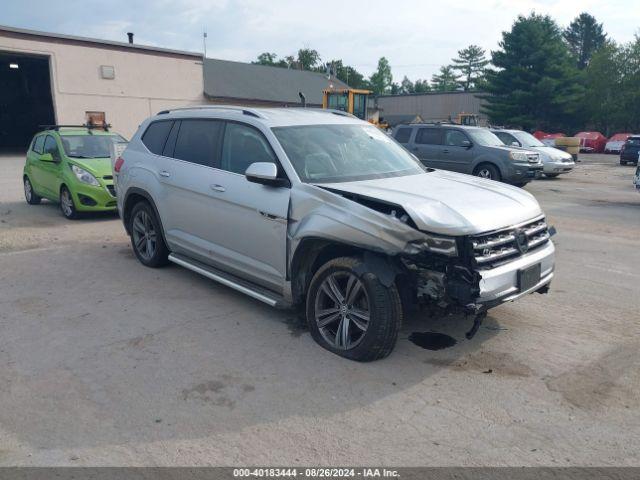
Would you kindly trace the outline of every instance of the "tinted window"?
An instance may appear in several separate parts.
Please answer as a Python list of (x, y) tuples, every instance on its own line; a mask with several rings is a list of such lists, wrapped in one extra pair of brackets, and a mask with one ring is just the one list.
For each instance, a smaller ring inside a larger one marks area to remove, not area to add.
[(169, 132), (173, 123), (172, 121), (158, 121), (149, 125), (142, 137), (142, 141), (145, 145), (152, 153), (161, 155)]
[(412, 129), (408, 128), (404, 127), (406, 128), (401, 128), (396, 132), (395, 139), (400, 143), (404, 144), (408, 143), (410, 138)]
[(163, 150), (161, 155), (168, 157), (173, 157), (177, 137), (181, 123), (181, 121), (175, 121), (170, 131)]
[(44, 143), (45, 137), (44, 135), (39, 135), (41, 136), (36, 137), (35, 141), (34, 141), (32, 150), (38, 154), (42, 154), (43, 152)]
[(448, 146), (462, 146), (463, 141), (468, 141), (467, 137), (463, 132), (456, 130), (446, 130), (445, 133), (444, 144)]
[(44, 153), (50, 153), (55, 160), (59, 159), (60, 157), (56, 141), (55, 140), (53, 136), (47, 135), (44, 144)]
[(232, 123), (227, 123), (224, 138), (221, 168), (228, 171), (240, 174), (244, 174), (249, 165), (256, 162), (264, 162), (277, 163), (274, 155), (268, 143), (262, 134), (257, 130), (253, 128), (242, 124)]
[(438, 145), (441, 143), (440, 136), (440, 130), (435, 128), (420, 128), (417, 133), (415, 143), (424, 144), (429, 144)]
[(217, 155), (219, 148), (219, 140), (223, 122), (215, 120), (182, 120), (177, 136), (173, 157), (182, 160), (201, 165), (210, 166), (218, 166)]

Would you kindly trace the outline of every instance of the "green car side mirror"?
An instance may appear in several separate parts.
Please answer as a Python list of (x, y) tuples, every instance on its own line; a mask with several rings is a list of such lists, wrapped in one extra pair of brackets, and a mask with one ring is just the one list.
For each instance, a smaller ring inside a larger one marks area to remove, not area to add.
[(47, 162), (54, 162), (54, 159), (51, 153), (44, 153), (38, 158), (42, 161)]

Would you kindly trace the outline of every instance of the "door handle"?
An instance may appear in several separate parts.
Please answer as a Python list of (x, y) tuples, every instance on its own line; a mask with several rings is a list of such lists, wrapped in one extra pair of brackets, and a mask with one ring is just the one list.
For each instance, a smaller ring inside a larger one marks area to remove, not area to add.
[(213, 190), (217, 192), (225, 192), (226, 190), (227, 189), (223, 186), (218, 184), (211, 184), (210, 187)]
[(449, 149), (443, 149), (443, 153), (449, 153)]
[(170, 177), (170, 172), (163, 170), (164, 171), (160, 171), (159, 174), (161, 177), (165, 177), (166, 178)]

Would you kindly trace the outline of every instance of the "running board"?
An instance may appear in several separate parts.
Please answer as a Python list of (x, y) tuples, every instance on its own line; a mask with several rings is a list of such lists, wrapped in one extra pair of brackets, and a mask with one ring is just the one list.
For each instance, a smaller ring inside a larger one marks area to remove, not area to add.
[(206, 277), (267, 304), (273, 307), (280, 308), (287, 308), (291, 306), (284, 298), (264, 288), (260, 287), (240, 278), (190, 258), (183, 255), (171, 253), (168, 258), (172, 262)]

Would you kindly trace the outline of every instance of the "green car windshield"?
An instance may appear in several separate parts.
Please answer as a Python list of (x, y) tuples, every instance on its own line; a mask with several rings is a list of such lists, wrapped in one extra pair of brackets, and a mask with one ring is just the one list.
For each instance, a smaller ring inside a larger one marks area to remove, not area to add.
[(110, 156), (110, 147), (111, 143), (124, 142), (124, 138), (118, 135), (61, 135), (60, 137), (66, 156), (74, 158), (105, 158)]

